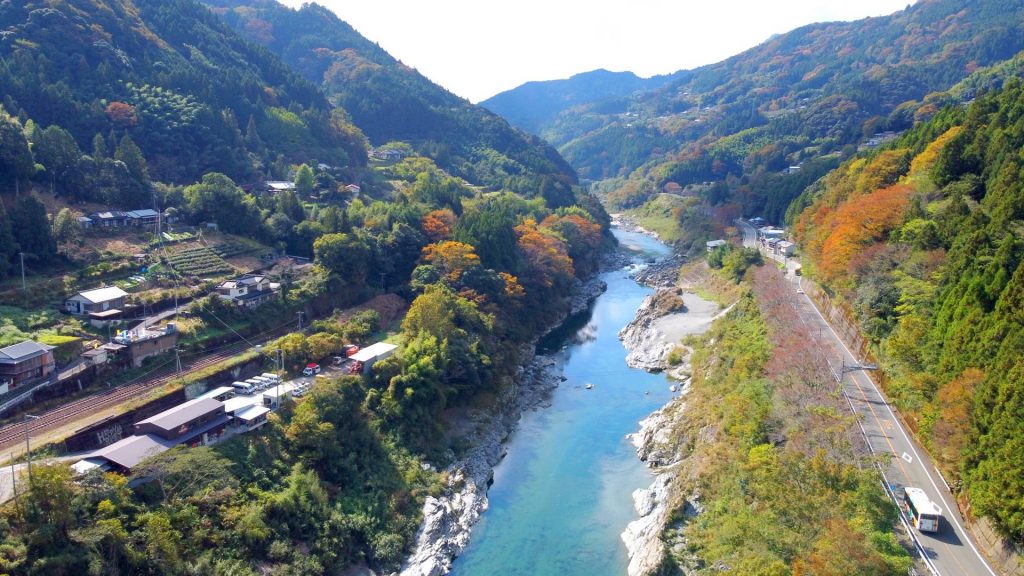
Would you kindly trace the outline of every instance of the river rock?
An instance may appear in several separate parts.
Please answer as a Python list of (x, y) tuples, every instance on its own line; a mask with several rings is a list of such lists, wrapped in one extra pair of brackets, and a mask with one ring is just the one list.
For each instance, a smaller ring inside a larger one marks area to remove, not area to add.
[(646, 297), (639, 308), (634, 319), (619, 332), (619, 337), (628, 351), (626, 358), (627, 365), (633, 368), (638, 368), (653, 372), (664, 370), (668, 366), (667, 359), (670, 352), (675, 348), (675, 344), (666, 340), (664, 336), (656, 327), (656, 321), (661, 315), (654, 307), (655, 294)]
[(634, 505), (639, 517), (627, 526), (621, 537), (626, 546), (630, 560), (628, 567), (628, 576), (644, 576), (654, 573), (664, 560), (667, 548), (660, 538), (668, 516), (669, 488), (674, 475), (670, 468), (676, 463), (672, 457), (673, 451), (664, 449), (669, 440), (669, 410), (676, 408), (677, 399), (640, 422), (639, 431), (629, 436), (641, 460), (658, 472), (649, 488), (635, 490), (633, 494)]
[(570, 315), (578, 314), (590, 306), (594, 300), (607, 290), (607, 284), (598, 278), (594, 278), (586, 282), (582, 282), (577, 279), (573, 281), (576, 285), (570, 304)]
[(629, 523), (621, 537), (627, 548), (630, 560), (628, 567), (628, 576), (645, 576), (654, 573), (663, 562), (666, 554), (666, 547), (659, 537), (667, 519), (668, 511), (665, 504), (668, 500), (671, 477), (665, 473), (657, 476), (649, 488), (636, 490), (633, 494), (634, 506), (640, 518)]

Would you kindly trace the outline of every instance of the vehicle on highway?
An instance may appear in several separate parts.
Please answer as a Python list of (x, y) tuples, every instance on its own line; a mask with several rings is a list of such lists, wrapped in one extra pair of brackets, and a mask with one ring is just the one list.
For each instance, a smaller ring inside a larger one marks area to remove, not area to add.
[(912, 524), (922, 532), (938, 532), (942, 511), (935, 503), (931, 501), (922, 489), (914, 487), (905, 487), (903, 503), (905, 511)]

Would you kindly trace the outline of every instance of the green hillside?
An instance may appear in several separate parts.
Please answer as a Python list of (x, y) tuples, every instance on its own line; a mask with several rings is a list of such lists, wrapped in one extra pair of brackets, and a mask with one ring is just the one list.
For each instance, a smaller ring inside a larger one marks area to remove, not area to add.
[(573, 200), (569, 189), (576, 181), (575, 172), (554, 149), (539, 139), (512, 128), (504, 119), (451, 93), (431, 82), (416, 71), (396, 60), (325, 8), (312, 3), (294, 11), (272, 0), (214, 0), (207, 2), (225, 21), (241, 34), (268, 47), (308, 80), (320, 86), (331, 101), (343, 107), (376, 147), (394, 140), (409, 142), (417, 152), (431, 158), (441, 167), (472, 182), (493, 188), (502, 188), (530, 195), (541, 189), (550, 207), (571, 204)]
[(1024, 539), (1023, 473), (1019, 447), (1024, 436), (1021, 369), (1024, 350), (1021, 294), (1024, 281), (1024, 197), (1020, 188), (1021, 166), (1019, 151), (1024, 145), (1024, 91), (1019, 80), (1011, 80), (1007, 88), (980, 95), (969, 108), (948, 108), (882, 150), (856, 156), (803, 195), (790, 214), (807, 255), (805, 268), (823, 280), (847, 305), (873, 343), (885, 371), (888, 391), (946, 470), (952, 485), (969, 500), (972, 513), (990, 517), (1005, 534), (1018, 543)]
[(56, 124), (71, 133), (80, 148), (90, 152), (96, 135), (113, 141), (128, 133), (146, 157), (151, 175), (157, 180), (182, 183), (195, 181), (206, 172), (219, 171), (245, 183), (265, 176), (286, 177), (287, 164), (314, 158), (335, 166), (362, 167), (366, 157), (361, 135), (343, 115), (333, 111), (317, 87), (301, 78), (265, 49), (240, 39), (199, 5), (189, 0), (6, 2), (0, 9), (0, 85), (4, 85), (4, 108), (13, 115), (31, 119), (42, 128)]

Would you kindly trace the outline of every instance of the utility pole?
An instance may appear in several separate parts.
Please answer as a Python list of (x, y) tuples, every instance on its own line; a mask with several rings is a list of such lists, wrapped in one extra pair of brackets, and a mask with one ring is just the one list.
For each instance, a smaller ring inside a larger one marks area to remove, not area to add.
[(175, 351), (177, 371), (178, 377), (180, 380), (182, 376), (182, 367), (180, 359), (179, 350), (176, 346), (174, 350)]
[(280, 391), (280, 387), (283, 376), (281, 369), (282, 363), (282, 349), (278, 348), (277, 351), (278, 376), (276, 380), (276, 389), (275, 394), (278, 406), (279, 407), (281, 402)]
[(24, 414), (24, 425), (26, 448), (27, 463), (29, 482), (30, 488), (33, 484), (32, 473), (31, 455), (29, 429), (28, 424), (29, 420), (35, 420), (41, 417), (28, 414)]
[(10, 456), (11, 468), (12, 491), (17, 504), (18, 499), (18, 495), (16, 481), (15, 466), (15, 462), (14, 453), (12, 452)]
[(298, 313), (297, 311), (298, 321), (298, 330), (301, 331), (302, 329), (303, 314), (305, 314), (301, 311), (299, 311)]
[(386, 273), (382, 271), (381, 273), (380, 271), (381, 283), (381, 289), (383, 293), (385, 290), (385, 279)]
[(25, 276), (24, 259), (24, 252), (19, 252), (20, 261), (21, 267), (21, 274), (22, 286), (23, 292), (27, 292)]

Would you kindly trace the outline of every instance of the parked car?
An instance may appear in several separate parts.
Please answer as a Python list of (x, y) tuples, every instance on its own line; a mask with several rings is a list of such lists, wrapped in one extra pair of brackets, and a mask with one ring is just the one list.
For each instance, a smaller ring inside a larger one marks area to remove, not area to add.
[(321, 372), (321, 367), (316, 363), (308, 363), (303, 371), (303, 375), (312, 376)]

